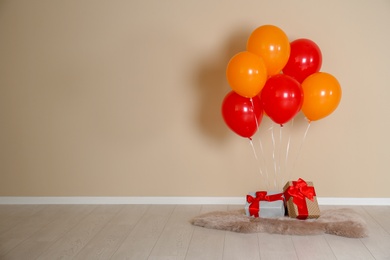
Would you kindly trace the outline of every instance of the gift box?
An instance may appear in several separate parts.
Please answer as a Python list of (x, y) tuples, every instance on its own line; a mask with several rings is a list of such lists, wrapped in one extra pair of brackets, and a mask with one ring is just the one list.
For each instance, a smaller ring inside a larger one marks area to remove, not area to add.
[(314, 187), (312, 182), (307, 182), (300, 178), (296, 181), (291, 181), (287, 182), (283, 189), (284, 195), (286, 202), (287, 210), (289, 217), (300, 219), (314, 218), (318, 218), (320, 215), (320, 210), (318, 204)]
[(285, 210), (283, 193), (270, 192), (268, 193), (265, 191), (259, 191), (257, 192), (251, 192), (247, 195), (246, 200), (245, 211), (247, 216), (259, 217), (266, 218), (283, 217), (285, 214)]

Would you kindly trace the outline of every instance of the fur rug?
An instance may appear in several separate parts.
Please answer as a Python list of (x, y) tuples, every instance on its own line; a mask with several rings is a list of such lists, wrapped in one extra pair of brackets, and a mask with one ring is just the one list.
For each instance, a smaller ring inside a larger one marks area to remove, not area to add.
[(317, 219), (303, 220), (299, 220), (287, 217), (275, 218), (256, 218), (246, 216), (244, 210), (224, 211), (219, 211), (207, 213), (193, 218), (190, 222), (194, 225), (212, 229), (232, 231), (242, 233), (249, 233), (264, 232), (273, 234), (296, 235), (310, 235), (329, 234), (351, 238), (361, 238), (367, 236), (366, 222), (352, 209), (345, 208), (337, 209), (325, 210), (321, 212), (321, 216)]

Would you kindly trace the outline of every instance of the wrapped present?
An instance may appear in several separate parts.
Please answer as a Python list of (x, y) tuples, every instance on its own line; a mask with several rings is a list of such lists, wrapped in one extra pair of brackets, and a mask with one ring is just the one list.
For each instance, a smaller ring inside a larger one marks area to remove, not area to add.
[(279, 193), (271, 192), (268, 195), (266, 191), (259, 191), (257, 192), (251, 192), (247, 195), (246, 200), (245, 211), (247, 216), (259, 217), (268, 218), (277, 217), (281, 217), (285, 215), (285, 210), (283, 193)]
[(320, 210), (318, 204), (314, 187), (312, 182), (307, 182), (300, 178), (296, 181), (291, 181), (287, 182), (283, 189), (287, 207), (287, 210), (289, 217), (300, 219), (314, 218), (318, 218), (320, 215)]

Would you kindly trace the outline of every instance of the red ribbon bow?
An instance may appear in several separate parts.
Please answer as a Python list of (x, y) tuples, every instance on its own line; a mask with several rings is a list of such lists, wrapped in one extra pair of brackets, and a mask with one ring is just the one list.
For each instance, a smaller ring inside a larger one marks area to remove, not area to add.
[(299, 178), (297, 181), (293, 181), (291, 186), (288, 187), (284, 193), (284, 195), (287, 202), (292, 196), (293, 198), (293, 203), (297, 205), (298, 210), (298, 214), (297, 218), (300, 219), (306, 219), (309, 215), (307, 206), (306, 199), (307, 198), (312, 201), (314, 201), (314, 196), (316, 196), (315, 192), (314, 187), (310, 186), (307, 186), (307, 184), (303, 179)]
[(271, 195), (267, 195), (267, 192), (265, 191), (259, 191), (255, 193), (256, 198), (250, 195), (247, 195), (247, 202), (250, 203), (249, 208), (249, 210), (250, 216), (259, 217), (260, 205), (260, 201), (266, 201), (271, 202), (279, 200), (284, 200), (283, 195), (283, 193), (280, 193)]

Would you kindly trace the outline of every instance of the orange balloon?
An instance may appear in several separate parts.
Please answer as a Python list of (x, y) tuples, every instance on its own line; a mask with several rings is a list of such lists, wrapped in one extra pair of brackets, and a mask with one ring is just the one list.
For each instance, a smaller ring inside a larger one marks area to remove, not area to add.
[(226, 74), (230, 87), (238, 94), (244, 97), (249, 98), (256, 96), (260, 92), (264, 85), (267, 79), (267, 74), (265, 65), (262, 58), (250, 52), (245, 51), (239, 53), (232, 57), (227, 66)]
[(309, 121), (313, 121), (321, 119), (327, 116), (333, 112), (337, 108), (339, 104), (341, 99), (342, 93), (341, 87), (338, 81), (335, 77), (328, 73), (322, 72), (318, 72), (311, 75), (304, 80), (302, 84), (302, 87), (304, 95), (304, 100), (302, 108), (302, 111), (306, 117)]
[(271, 76), (278, 74), (284, 67), (287, 63), (290, 55), (290, 43), (288, 38), (284, 31), (277, 27), (273, 25), (265, 25), (259, 27), (252, 32), (248, 40), (247, 45), (247, 51), (257, 54), (263, 58), (266, 66), (268, 75)]

